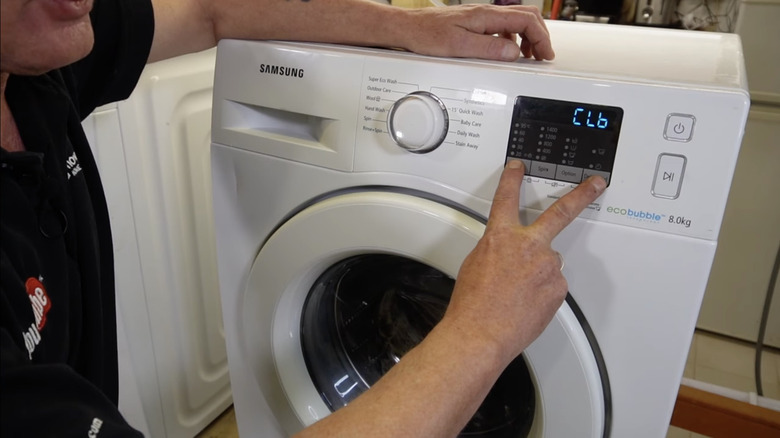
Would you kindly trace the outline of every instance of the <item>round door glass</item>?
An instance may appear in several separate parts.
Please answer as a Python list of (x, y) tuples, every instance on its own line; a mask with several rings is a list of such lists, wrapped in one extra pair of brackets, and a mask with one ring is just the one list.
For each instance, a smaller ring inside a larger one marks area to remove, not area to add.
[[(348, 258), (328, 268), (312, 286), (305, 303), (301, 319), (301, 340), (303, 353), (310, 376), (327, 406), (333, 411), (345, 406), (372, 385), (427, 335), (444, 314), (455, 282), (453, 278), (427, 265), (395, 255), (369, 254)], [(527, 437), (534, 418), (536, 391), (524, 358), (520, 356), (511, 363), (500, 377), (460, 436), (477, 437)]]

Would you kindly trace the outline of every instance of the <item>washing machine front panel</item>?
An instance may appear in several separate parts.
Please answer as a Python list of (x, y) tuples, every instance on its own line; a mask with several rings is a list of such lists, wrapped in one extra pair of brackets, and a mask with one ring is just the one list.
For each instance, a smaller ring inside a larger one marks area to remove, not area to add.
[[(577, 301), (600, 345), (608, 373), (612, 397), (612, 436), (661, 437), (667, 429), (715, 247), (715, 242), (672, 235), (665, 237), (657, 232), (578, 218), (553, 241), (553, 248), (562, 253), (566, 261), (564, 272), (571, 294)], [(251, 437), (252, 431), (263, 430), (265, 436), (282, 437), (288, 434), (280, 424), (301, 424), (293, 411), (276, 413), (277, 406), (290, 406), (275, 374), (273, 358), (260, 354), (261, 348), (245, 344), (253, 342), (271, 342), (271, 325), (259, 324), (269, 316), (258, 311), (250, 328), (244, 321), (250, 272), (264, 243), (277, 227), (306, 205), (328, 193), (354, 190), (361, 187), (395, 187), (399, 190), (410, 187), (466, 207), (486, 218), (491, 204), (423, 178), (382, 173), (351, 174), (224, 146), (214, 146), (213, 153), (215, 218), (218, 225), (218, 248), (223, 305), (226, 323), (225, 327), (235, 407), (239, 428)], [(310, 284), (332, 263), (355, 254), (349, 253), (325, 263), (305, 279)], [(538, 210), (521, 209), (521, 222), (529, 224), (539, 216)], [(287, 312), (300, 312), (304, 297), (302, 293), (297, 304), (285, 301)], [(256, 376), (268, 377), (270, 386), (260, 386), (267, 383)], [(444, 272), (449, 272), (431, 261), (430, 265)], [(264, 312), (274, 312), (270, 303)], [(268, 271), (271, 278), (279, 273)]]
[[(256, 259), (241, 301), (243, 342), (241, 347), (246, 358), (264, 358), (254, 370), (254, 384), (260, 390), (284, 429), (291, 434), (329, 414), (331, 409), (321, 396), (322, 388), (316, 387), (307, 368), (301, 344), (301, 319), (307, 296), (320, 275), (334, 265), (356, 256), (377, 254), (398, 256), (424, 264), (454, 278), (462, 261), (474, 246), (484, 231), (484, 225), (466, 214), (436, 202), (404, 194), (381, 192), (359, 192), (329, 198), (298, 213), (282, 225), (263, 246)], [(597, 358), (577, 318), (565, 304), (545, 332), (523, 353), (535, 388), (537, 408), (530, 417), (530, 436), (572, 436), (603, 437), (608, 409)], [(335, 381), (333, 391), (345, 394), (366, 385), (352, 374), (345, 373), (344, 378)], [(265, 336), (254, 336), (255, 332), (269, 334)]]

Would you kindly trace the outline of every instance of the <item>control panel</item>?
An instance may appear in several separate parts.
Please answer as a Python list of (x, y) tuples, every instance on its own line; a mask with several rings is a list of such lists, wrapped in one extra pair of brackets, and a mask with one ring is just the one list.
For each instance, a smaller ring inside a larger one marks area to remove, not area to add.
[(221, 43), (223, 58), (216, 68), (230, 70), (230, 81), (215, 82), (213, 142), (354, 175), (361, 184), (409, 187), (453, 200), (475, 211), (485, 211), (493, 196), (503, 167), (508, 160), (523, 160), (526, 170), (520, 198), (521, 208), (543, 211), (591, 175), (601, 176), (609, 183), (606, 192), (580, 214), (587, 219), (709, 239), (717, 236), (750, 100), (743, 87), (708, 82), (694, 86), (645, 77), (646, 71), (636, 68), (618, 78), (612, 70), (582, 73), (584, 58), (570, 68), (561, 61), (550, 62), (522, 61), (511, 63), (430, 58), (400, 52), (304, 44), (231, 41)]
[(522, 96), (518, 96), (515, 101), (507, 151), (507, 159), (518, 159), (524, 162), (527, 175), (571, 183), (579, 183), (593, 175), (599, 175), (609, 182), (615, 159), (623, 114), (623, 108), (616, 107)]

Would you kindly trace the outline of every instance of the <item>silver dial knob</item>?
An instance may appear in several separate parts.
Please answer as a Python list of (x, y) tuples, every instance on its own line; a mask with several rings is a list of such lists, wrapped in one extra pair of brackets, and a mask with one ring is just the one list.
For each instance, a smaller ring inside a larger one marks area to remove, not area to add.
[(443, 141), (447, 135), (449, 124), (448, 112), (445, 105), (438, 97), (431, 93), (423, 91), (417, 91), (409, 94), (395, 102), (390, 110), (387, 120), (388, 130), (392, 138), (397, 145), (411, 152), (418, 153), (427, 153), (437, 148)]

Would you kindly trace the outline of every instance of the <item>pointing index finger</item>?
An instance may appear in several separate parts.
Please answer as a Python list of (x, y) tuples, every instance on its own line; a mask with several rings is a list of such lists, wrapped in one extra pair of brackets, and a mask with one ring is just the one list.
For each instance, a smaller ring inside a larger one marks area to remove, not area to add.
[(502, 172), (499, 183), (494, 196), (491, 208), (487, 226), (512, 225), (519, 224), (519, 204), (520, 188), (524, 175), (524, 166), (521, 160), (510, 160)]
[(559, 199), (544, 211), (531, 226), (536, 229), (550, 242), (583, 211), (587, 206), (598, 198), (603, 192), (606, 187), (606, 182), (603, 178), (596, 176), (592, 176), (570, 192)]

